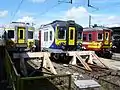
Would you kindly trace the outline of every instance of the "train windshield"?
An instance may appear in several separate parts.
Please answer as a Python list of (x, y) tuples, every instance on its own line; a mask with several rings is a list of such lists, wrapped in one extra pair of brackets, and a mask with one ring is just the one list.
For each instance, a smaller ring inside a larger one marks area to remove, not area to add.
[(103, 38), (103, 34), (102, 33), (98, 33), (98, 40), (102, 40)]
[(66, 39), (66, 27), (58, 27), (58, 39)]
[(8, 30), (8, 36), (9, 40), (10, 38), (14, 38), (14, 30)]
[(78, 31), (77, 35), (77, 39), (81, 39), (82, 37), (82, 32)]
[(28, 31), (28, 39), (33, 39), (33, 31)]

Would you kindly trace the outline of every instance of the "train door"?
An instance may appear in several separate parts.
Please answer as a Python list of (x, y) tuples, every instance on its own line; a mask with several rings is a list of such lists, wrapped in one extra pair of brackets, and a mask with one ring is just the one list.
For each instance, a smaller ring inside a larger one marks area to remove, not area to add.
[(103, 42), (104, 46), (109, 46), (110, 44), (110, 31), (108, 30), (103, 30)]
[(68, 45), (71, 45), (69, 46), (74, 45), (75, 45), (76, 41), (75, 36), (76, 31), (75, 33), (75, 27), (69, 27), (68, 36)]
[(17, 34), (18, 38), (18, 43), (25, 43), (25, 28), (18, 28), (18, 34), (17, 32), (18, 36)]

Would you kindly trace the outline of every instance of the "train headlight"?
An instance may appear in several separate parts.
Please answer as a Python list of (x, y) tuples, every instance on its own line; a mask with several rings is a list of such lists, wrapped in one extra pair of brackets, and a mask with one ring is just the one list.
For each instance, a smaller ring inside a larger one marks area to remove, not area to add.
[(65, 43), (64, 42), (60, 44), (61, 47), (64, 51), (65, 49)]
[(77, 48), (81, 48), (82, 47), (82, 43), (78, 43)]

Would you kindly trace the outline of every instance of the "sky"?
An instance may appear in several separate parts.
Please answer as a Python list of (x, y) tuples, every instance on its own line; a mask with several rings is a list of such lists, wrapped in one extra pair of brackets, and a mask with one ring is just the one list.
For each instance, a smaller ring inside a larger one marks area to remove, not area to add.
[[(111, 27), (114, 26), (120, 26), (120, 0), (90, 0), (90, 5), (94, 6), (96, 8), (91, 8), (87, 6), (87, 1), (89, 0), (73, 0), (73, 3), (64, 3), (67, 2), (71, 1), (69, 0), (23, 0), (22, 4), (21, 5), (20, 4), (21, 1), (22, 0), (0, 0), (1, 1), (0, 8), (0, 25), (8, 24), (9, 23), (13, 21), (26, 22), (33, 23), (36, 25), (34, 26), (38, 28), (43, 24), (47, 24), (55, 20), (75, 20), (75, 22), (83, 26), (84, 27), (88, 27), (89, 25), (88, 26), (89, 15), (91, 15), (91, 23), (92, 25), (95, 24), (107, 26)], [(20, 5), (20, 7), (18, 6)]]

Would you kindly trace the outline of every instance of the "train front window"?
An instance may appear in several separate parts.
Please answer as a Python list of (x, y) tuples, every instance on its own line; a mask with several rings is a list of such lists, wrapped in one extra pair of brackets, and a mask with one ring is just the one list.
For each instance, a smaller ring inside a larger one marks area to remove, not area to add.
[(23, 30), (20, 30), (20, 39), (23, 39)]
[(90, 42), (92, 39), (92, 34), (90, 34), (87, 36), (90, 38), (88, 38)]
[(83, 34), (83, 41), (86, 41), (87, 39), (87, 35), (85, 34)]
[(77, 39), (81, 39), (82, 35), (82, 32), (78, 31), (77, 35)]
[(14, 38), (14, 30), (8, 30), (8, 38)]
[(58, 27), (58, 39), (66, 39), (66, 28), (64, 27)]
[(102, 34), (103, 33), (98, 33), (98, 40), (102, 40), (103, 39)]
[(28, 39), (33, 39), (33, 31), (28, 31)]

